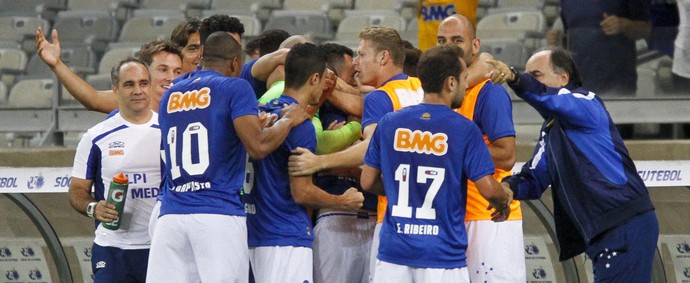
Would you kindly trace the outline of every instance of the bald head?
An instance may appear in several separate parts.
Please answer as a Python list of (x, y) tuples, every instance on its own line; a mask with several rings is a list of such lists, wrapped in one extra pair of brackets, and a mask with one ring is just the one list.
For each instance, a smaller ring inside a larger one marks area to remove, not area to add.
[(308, 37), (303, 35), (292, 35), (286, 39), (281, 43), (279, 48), (291, 48), (296, 45), (302, 43), (313, 43), (311, 39), (311, 38)]
[(450, 44), (458, 46), (464, 51), (464, 55), (463, 59), (470, 65), (478, 53), (479, 55), (480, 42), (476, 35), (476, 28), (468, 18), (459, 14), (454, 14), (443, 20), (439, 26), (437, 36), (437, 45), (443, 45)]
[(202, 57), (204, 62), (216, 60), (231, 60), (236, 57), (240, 57), (242, 54), (242, 48), (235, 38), (227, 32), (215, 32), (208, 36), (204, 45), (203, 53)]

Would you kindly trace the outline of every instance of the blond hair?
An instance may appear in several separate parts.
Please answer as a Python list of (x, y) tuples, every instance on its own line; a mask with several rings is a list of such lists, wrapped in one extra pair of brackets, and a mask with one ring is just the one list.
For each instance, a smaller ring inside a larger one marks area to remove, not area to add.
[(380, 27), (368, 27), (360, 32), (359, 37), (362, 40), (368, 40), (375, 44), (374, 48), (376, 52), (379, 52), (385, 50), (389, 51), (391, 57), (392, 57), (394, 65), (402, 67), (405, 59), (405, 55), (403, 42), (398, 32), (394, 29), (386, 27)]

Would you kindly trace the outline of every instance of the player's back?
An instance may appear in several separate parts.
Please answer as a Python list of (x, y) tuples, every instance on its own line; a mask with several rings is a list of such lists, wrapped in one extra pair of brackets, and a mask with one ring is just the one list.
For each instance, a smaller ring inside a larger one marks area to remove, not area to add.
[(211, 70), (204, 70), (195, 73), (192, 77), (181, 81), (171, 87), (162, 98), (159, 111), (159, 117), (163, 139), (162, 143), (165, 153), (167, 191), (161, 209), (161, 215), (172, 213), (203, 213), (233, 215), (244, 215), (244, 210), (239, 198), (241, 188), (243, 184), (246, 159), (246, 151), (233, 126), (233, 120), (243, 115), (257, 115), (258, 111), (254, 95), (248, 83), (241, 79), (225, 77)]
[(389, 203), (383, 225), (378, 259), (403, 265), (430, 268), (457, 268), (465, 265), (465, 250), (467, 241), (464, 224), (466, 197), (466, 178), (477, 178), (493, 172), (493, 165), (472, 152), (479, 151), (483, 154), (489, 155), (480, 133), (475, 124), (443, 105), (421, 104), (416, 106), (411, 106), (385, 116), (379, 124), (373, 138), (372, 143), (377, 143), (380, 154), (380, 167), (384, 180), (384, 186)]

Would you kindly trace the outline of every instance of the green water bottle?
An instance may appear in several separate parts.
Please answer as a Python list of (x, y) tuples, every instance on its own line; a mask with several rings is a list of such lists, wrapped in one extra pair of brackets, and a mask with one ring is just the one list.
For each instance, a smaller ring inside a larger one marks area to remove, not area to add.
[(113, 204), (118, 213), (118, 217), (110, 223), (102, 223), (103, 227), (111, 230), (115, 230), (119, 229), (120, 225), (120, 221), (122, 217), (128, 188), (128, 180), (127, 176), (122, 173), (114, 176), (110, 184), (109, 191), (108, 189), (107, 203)]

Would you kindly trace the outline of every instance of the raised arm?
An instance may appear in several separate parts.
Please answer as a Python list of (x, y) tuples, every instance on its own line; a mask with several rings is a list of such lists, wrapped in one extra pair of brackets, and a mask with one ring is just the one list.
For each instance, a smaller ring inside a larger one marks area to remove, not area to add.
[(39, 27), (36, 34), (36, 39), (37, 53), (40, 57), (48, 66), (73, 97), (88, 109), (104, 113), (109, 113), (118, 108), (118, 102), (113, 94), (112, 90), (103, 91), (99, 91), (95, 89), (70, 69), (61, 59), (61, 52), (57, 30), (52, 30), (52, 38), (53, 44), (47, 41), (41, 28)]
[(362, 165), (371, 137), (375, 130), (377, 124), (373, 123), (366, 126), (363, 132), (364, 140), (344, 150), (330, 154), (322, 155), (316, 155), (305, 149), (298, 148), (292, 152), (294, 153), (289, 159), (289, 173), (293, 176), (309, 175), (322, 170), (343, 167), (353, 167)]
[(251, 72), (252, 77), (260, 81), (266, 81), (276, 68), (280, 65), (284, 64), (286, 56), (290, 49), (284, 48), (271, 53), (265, 55), (261, 57), (256, 61), (252, 67)]
[(276, 121), (271, 127), (263, 128), (258, 116), (254, 115), (244, 115), (233, 120), (233, 124), (240, 139), (247, 150), (250, 157), (254, 159), (261, 159), (273, 151), (280, 146), (287, 136), (291, 128), (301, 123), (309, 117), (299, 105), (295, 104), (286, 107), (285, 115)]

